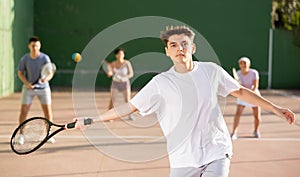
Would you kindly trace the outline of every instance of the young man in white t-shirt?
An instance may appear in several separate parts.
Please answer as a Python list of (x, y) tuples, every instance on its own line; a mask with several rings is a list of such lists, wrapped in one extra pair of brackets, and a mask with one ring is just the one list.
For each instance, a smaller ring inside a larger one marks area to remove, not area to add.
[[(277, 106), (248, 89), (243, 87), (236, 81), (224, 70), (219, 66), (213, 63), (205, 62), (194, 62), (191, 56), (195, 53), (196, 47), (193, 42), (194, 38), (194, 33), (188, 28), (184, 26), (169, 27), (161, 34), (161, 38), (164, 42), (166, 55), (171, 58), (173, 65), (169, 70), (156, 76), (140, 91), (127, 103), (119, 106), (102, 114), (100, 119), (93, 119), (93, 122), (104, 121), (119, 118), (130, 114), (137, 111), (144, 115), (156, 113), (163, 132), (167, 140), (167, 145), (170, 163), (170, 177), (227, 177), (229, 172), (230, 158), (232, 154), (232, 145), (230, 136), (217, 100), (218, 95), (225, 97), (230, 94), (234, 96), (250, 103), (255, 104), (267, 110), (272, 111), (279, 116), (287, 120), (290, 124), (294, 122), (295, 117), (294, 113), (287, 109)], [(83, 120), (78, 120), (77, 127), (82, 128), (83, 124)]]

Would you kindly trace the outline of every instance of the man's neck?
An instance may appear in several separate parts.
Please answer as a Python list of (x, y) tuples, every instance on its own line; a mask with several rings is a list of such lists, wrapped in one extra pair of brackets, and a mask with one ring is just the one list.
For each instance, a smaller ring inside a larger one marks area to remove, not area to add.
[(186, 73), (193, 70), (194, 66), (193, 60), (187, 60), (189, 61), (179, 63), (175, 63), (174, 61), (174, 68), (176, 72), (181, 73)]
[(31, 52), (30, 51), (30, 56), (32, 59), (36, 59), (40, 54), (40, 52), (33, 52), (35, 53)]

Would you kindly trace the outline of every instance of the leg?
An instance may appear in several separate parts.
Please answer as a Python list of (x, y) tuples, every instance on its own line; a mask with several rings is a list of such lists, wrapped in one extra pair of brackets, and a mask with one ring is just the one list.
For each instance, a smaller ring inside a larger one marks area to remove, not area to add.
[(51, 102), (52, 104), (51, 96), (51, 92), (50, 88), (44, 88), (46, 89), (37, 91), (39, 100), (40, 100), (41, 105), (44, 115), (44, 117), (51, 121), (53, 121), (52, 109)]
[(26, 120), (27, 116), (31, 106), (31, 104), (22, 104), (21, 107), (19, 118), (19, 124), (20, 124)]
[(261, 108), (259, 107), (253, 107), (252, 110), (253, 108), (254, 122), (254, 135), (257, 139), (258, 138), (260, 137), (259, 130), (258, 130), (261, 118)]
[(113, 105), (112, 98), (110, 98), (108, 109), (109, 110), (113, 108)]
[[(21, 107), (19, 118), (19, 125), (26, 120), (26, 118), (31, 106), (31, 104), (22, 104)], [(16, 143), (22, 145), (23, 145), (25, 140), (24, 139), (23, 132), (23, 128), (21, 128), (20, 131), (20, 133), (17, 138)]]
[(238, 127), (241, 115), (243, 111), (245, 106), (239, 105), (237, 105), (236, 113), (234, 118), (233, 129), (232, 134), (236, 134), (237, 132)]
[(31, 104), (35, 94), (33, 90), (30, 90), (28, 89), (24, 86), (23, 85), (22, 92), (22, 102), (19, 118), (19, 124), (20, 124), (24, 121), (26, 120), (27, 116), (31, 106)]
[(52, 108), (51, 104), (41, 104), (42, 109), (44, 114), (44, 117), (51, 121), (53, 121)]
[[(27, 116), (31, 106), (32, 100), (34, 96), (34, 92), (33, 90), (29, 90), (24, 86), (23, 85), (22, 92), (22, 103), (19, 118), (19, 124), (20, 124), (26, 120)], [(21, 134), (23, 134), (23, 130), (22, 128), (19, 135), (18, 135), (16, 143), (20, 144), (20, 145), (24, 144), (24, 136)]]
[(129, 100), (131, 99), (131, 90), (132, 89), (128, 88), (124, 91), (123, 92), (124, 98), (126, 103), (130, 101)]
[(112, 108), (116, 106), (117, 102), (117, 98), (118, 94), (119, 91), (116, 89), (112, 88), (111, 91), (111, 104)]
[[(123, 91), (124, 98), (126, 103), (130, 101), (131, 97), (131, 90), (130, 85), (125, 89), (127, 90)], [(135, 120), (135, 118), (131, 115), (129, 115), (128, 118), (128, 120)]]
[(222, 158), (224, 159), (217, 160), (210, 163), (209, 163), (201, 176), (202, 177), (228, 177), (230, 164), (230, 159), (228, 158)]
[[(46, 88), (43, 90), (39, 90), (38, 93), (38, 97), (40, 101), (42, 109), (44, 113), (44, 117), (48, 119), (49, 121), (53, 121), (52, 109), (51, 102), (52, 102), (51, 97), (51, 92), (50, 88)], [(55, 141), (54, 137), (51, 137), (47, 142), (51, 143), (55, 143)]]

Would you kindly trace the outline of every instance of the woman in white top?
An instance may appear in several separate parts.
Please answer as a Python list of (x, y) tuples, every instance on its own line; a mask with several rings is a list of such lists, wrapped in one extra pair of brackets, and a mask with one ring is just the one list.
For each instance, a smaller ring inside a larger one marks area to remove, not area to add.
[[(245, 87), (252, 90), (253, 91), (258, 94), (260, 94), (259, 89), (258, 91), (259, 83), (259, 75), (257, 70), (253, 69), (250, 68), (251, 63), (250, 59), (246, 57), (243, 57), (238, 60), (240, 69), (237, 73), (239, 78), (239, 80), (240, 84)], [(251, 107), (253, 111), (254, 119), (254, 130), (253, 134), (255, 138), (259, 138), (260, 134), (258, 129), (260, 121), (261, 116), (261, 112), (260, 107), (250, 104), (239, 99), (237, 99), (237, 107), (234, 119), (233, 129), (231, 137), (232, 137), (232, 141), (238, 138), (237, 134), (237, 130), (239, 123), (241, 115), (245, 107)]]
[(113, 108), (113, 107), (116, 103), (118, 93), (122, 93), (124, 97), (126, 103), (130, 100), (131, 96), (131, 90), (129, 78), (133, 77), (133, 70), (130, 61), (124, 59), (125, 55), (125, 49), (119, 48), (114, 51), (114, 52), (116, 59), (116, 61), (109, 63), (110, 70), (106, 73), (108, 77), (113, 77), (112, 79), (111, 92), (111, 98), (109, 106), (109, 109)]

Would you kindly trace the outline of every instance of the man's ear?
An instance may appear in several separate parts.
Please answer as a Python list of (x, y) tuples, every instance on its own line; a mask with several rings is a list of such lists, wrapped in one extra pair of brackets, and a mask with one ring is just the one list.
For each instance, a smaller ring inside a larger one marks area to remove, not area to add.
[(196, 46), (194, 42), (192, 45), (192, 53), (193, 55), (196, 51)]
[(165, 46), (165, 52), (168, 57), (169, 57), (168, 50), (167, 46), (166, 48)]

